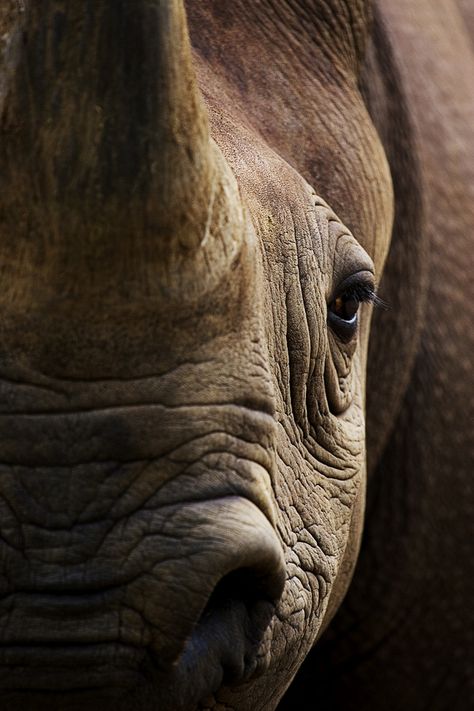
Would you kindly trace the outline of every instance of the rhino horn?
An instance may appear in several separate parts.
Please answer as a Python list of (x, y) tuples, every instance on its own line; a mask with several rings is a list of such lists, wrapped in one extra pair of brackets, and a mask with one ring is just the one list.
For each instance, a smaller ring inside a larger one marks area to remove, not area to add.
[(177, 274), (184, 263), (197, 262), (211, 274), (201, 280), (209, 284), (238, 251), (242, 233), (242, 210), (234, 177), (209, 134), (207, 112), (195, 78), (183, 0), (81, 0), (58, 0), (48, 3), (30, 2), (10, 33), (0, 70), (0, 173), (3, 184), (0, 211), (0, 241), (31, 261), (30, 268), (39, 269), (42, 262), (56, 260), (64, 274), (90, 269), (89, 279), (101, 281), (100, 263), (116, 274), (125, 264), (128, 275), (134, 264), (156, 281), (159, 270)]

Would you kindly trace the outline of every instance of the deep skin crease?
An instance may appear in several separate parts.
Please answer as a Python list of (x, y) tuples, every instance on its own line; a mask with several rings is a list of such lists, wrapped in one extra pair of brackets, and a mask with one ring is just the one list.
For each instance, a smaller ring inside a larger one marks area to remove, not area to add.
[[(0, 235), (2, 253), (1, 390), (2, 598), (0, 610), (2, 709), (115, 711), (272, 711), (317, 640), (318, 645), (281, 708), (375, 708), (389, 681), (406, 708), (425, 709), (425, 686), (404, 682), (417, 639), (400, 632), (395, 648), (377, 644), (412, 599), (397, 607), (418, 561), (410, 546), (422, 556), (429, 530), (446, 514), (427, 514), (426, 483), (434, 506), (439, 480), (456, 460), (456, 482), (466, 481), (467, 433), (456, 421), (458, 459), (412, 444), (418, 430), (431, 443), (433, 422), (422, 424), (433, 392), (419, 375), (442, 376), (443, 444), (448, 450), (462, 390), (447, 387), (456, 380), (448, 356), (464, 369), (469, 350), (458, 326), (445, 339), (425, 331), (426, 303), (443, 300), (425, 269), (429, 243), (448, 222), (452, 241), (470, 233), (473, 199), (465, 209), (473, 169), (466, 150), (446, 180), (432, 177), (433, 145), (441, 136), (449, 156), (452, 115), (437, 111), (436, 140), (423, 125), (427, 105), (417, 103), (423, 81), (408, 62), (420, 49), (397, 13), (379, 1), (373, 25), (371, 3), (360, 0), (185, 2), (193, 55), (189, 55), (182, 3), (77, 3), (57, 0), (19, 19), (15, 2), (4, 11), (3, 23), (32, 22), (18, 64), (4, 55), (1, 75), (2, 123)], [(382, 295), (392, 303), (389, 339), (383, 315), (377, 315), (369, 362), (368, 455), (365, 445), (365, 377), (371, 306), (361, 304), (357, 337), (343, 344), (325, 318), (341, 284), (358, 273), (380, 282), (387, 259)], [(368, 520), (361, 567), (347, 602), (320, 642), (350, 583), (362, 530), (368, 456), (370, 471)], [(211, 596), (223, 577), (242, 568), (252, 571), (250, 595), (226, 588), (227, 598)], [(427, 647), (434, 617), (444, 615), (449, 632), (456, 626), (431, 591), (429, 613), (415, 612)], [(459, 507), (459, 527), (433, 539), (430, 550), (463, 551), (464, 509)], [(469, 145), (470, 103), (467, 97), (452, 129), (462, 145)], [(449, 264), (440, 238), (435, 243), (445, 285), (462, 266)], [(426, 596), (437, 567), (418, 576), (417, 596)], [(465, 665), (451, 673), (463, 706)], [(397, 548), (386, 529), (398, 521), (405, 537)], [(370, 665), (356, 664), (366, 645), (378, 645)], [(423, 24), (433, 18), (424, 2), (416, 2)], [(108, 642), (127, 641), (110, 661)], [(468, 599), (456, 581), (456, 610)], [(431, 665), (445, 664), (447, 652), (438, 648)], [(439, 327), (449, 329), (451, 311), (446, 305)], [(460, 61), (461, 41), (443, 71)], [(422, 474), (413, 492), (405, 490), (415, 471)], [(467, 637), (460, 634), (456, 651), (462, 657)], [(445, 217), (456, 201), (456, 217)]]

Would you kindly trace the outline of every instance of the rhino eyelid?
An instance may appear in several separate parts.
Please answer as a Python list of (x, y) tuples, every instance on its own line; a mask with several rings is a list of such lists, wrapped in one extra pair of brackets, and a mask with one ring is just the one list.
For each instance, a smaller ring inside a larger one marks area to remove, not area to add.
[(377, 296), (376, 289), (365, 284), (355, 284), (339, 292), (347, 298), (351, 298), (360, 303), (369, 303), (376, 307), (384, 305), (384, 302)]
[(370, 303), (373, 307), (388, 310), (390, 307), (385, 301), (378, 296), (376, 286), (372, 275), (372, 279), (368, 282), (364, 280), (354, 280), (350, 277), (350, 284), (346, 280), (339, 288), (336, 297), (342, 295), (356, 300), (360, 303)]
[(361, 302), (368, 302), (377, 304), (378, 300), (377, 292), (374, 276), (372, 272), (365, 270), (351, 275), (338, 284), (328, 301), (328, 305), (332, 304), (339, 296), (351, 296)]

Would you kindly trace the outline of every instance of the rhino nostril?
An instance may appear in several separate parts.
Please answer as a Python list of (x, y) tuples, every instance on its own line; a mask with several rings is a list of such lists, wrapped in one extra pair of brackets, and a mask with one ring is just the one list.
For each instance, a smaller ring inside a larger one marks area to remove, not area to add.
[(245, 645), (244, 664), (248, 664), (252, 657), (256, 655), (265, 633), (272, 619), (276, 602), (282, 592), (267, 578), (263, 578), (254, 571), (246, 568), (231, 572), (221, 579), (212, 594), (200, 619), (200, 624), (204, 625), (214, 617), (222, 619), (225, 617), (232, 620), (231, 628), (234, 644), (237, 634), (241, 636)]
[(263, 575), (253, 569), (247, 568), (242, 568), (231, 572), (224, 576), (218, 583), (210, 597), (202, 616), (203, 618), (214, 608), (229, 604), (233, 601), (241, 601), (248, 608), (260, 602), (267, 602), (275, 604), (281, 594), (281, 587), (280, 580), (272, 577)]
[(223, 672), (223, 682), (230, 684), (251, 678), (265, 662), (268, 646), (264, 644), (266, 634), (274, 614), (276, 604), (282, 592), (284, 581), (281, 571), (274, 571), (273, 575), (253, 568), (240, 568), (225, 575), (216, 585), (198, 622), (195, 631), (195, 637), (207, 641), (212, 637), (214, 645), (218, 639), (219, 654)]
[[(274, 528), (265, 514), (249, 500), (239, 497), (229, 497), (209, 502), (201, 502), (174, 514), (173, 524), (180, 532), (181, 539), (189, 547), (190, 557), (180, 556), (178, 564), (171, 560), (170, 571), (175, 577), (180, 576), (181, 589), (193, 591), (190, 595), (175, 597), (175, 616), (160, 616), (158, 621), (162, 629), (168, 624), (169, 633), (162, 647), (154, 647), (158, 660), (164, 660), (163, 688), (170, 700), (169, 709), (180, 709), (179, 695), (191, 696), (198, 703), (205, 691), (214, 691), (223, 684), (241, 683), (264, 671), (269, 661), (275, 607), (283, 591), (286, 577), (286, 567), (282, 545)], [(176, 621), (183, 622), (176, 637)], [(182, 641), (167, 645), (167, 639)]]

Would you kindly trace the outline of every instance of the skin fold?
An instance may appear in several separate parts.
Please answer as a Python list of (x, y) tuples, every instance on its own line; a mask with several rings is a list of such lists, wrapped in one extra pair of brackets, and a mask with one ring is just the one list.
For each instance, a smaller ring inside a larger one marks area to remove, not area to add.
[[(463, 572), (471, 565), (466, 538), (469, 504), (459, 491), (467, 484), (469, 344), (457, 311), (467, 316), (467, 240), (473, 223), (472, 100), (467, 75), (455, 85), (456, 67), (472, 60), (472, 46), (456, 5), (445, 0), (435, 12), (425, 0), (410, 4), (353, 0), (108, 2), (49, 0), (42, 3), (5, 3), (0, 10), (0, 268), (2, 277), (0, 333), (0, 693), (2, 708), (30, 711), (205, 711), (270, 711), (277, 708), (379, 709), (381, 695), (396, 689), (399, 708), (439, 708), (455, 687), (460, 708), (467, 691), (467, 636), (458, 619), (469, 598)], [(366, 295), (377, 285), (392, 309), (372, 316), (371, 303), (357, 303), (357, 325), (347, 338), (333, 311), (354, 285)], [(361, 561), (345, 603), (362, 536), (367, 485), (368, 509)], [(439, 44), (432, 82), (424, 80), (435, 39)], [(427, 660), (419, 678), (412, 664), (421, 656)]]

